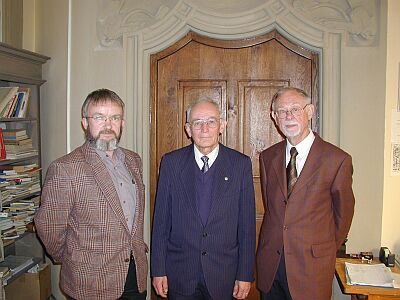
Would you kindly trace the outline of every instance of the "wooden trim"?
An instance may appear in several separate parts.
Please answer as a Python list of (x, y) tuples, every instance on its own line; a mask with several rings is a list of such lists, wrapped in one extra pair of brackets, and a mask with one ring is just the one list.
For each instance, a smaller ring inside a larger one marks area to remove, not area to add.
[(23, 0), (2, 0), (2, 14), (3, 12), (2, 19), (2, 41), (19, 48), (22, 48), (23, 32)]
[(45, 82), (42, 78), (42, 65), (50, 58), (30, 51), (19, 49), (3, 43), (0, 43), (0, 59), (2, 62), (0, 65), (0, 80), (10, 81), (31, 84), (40, 85)]

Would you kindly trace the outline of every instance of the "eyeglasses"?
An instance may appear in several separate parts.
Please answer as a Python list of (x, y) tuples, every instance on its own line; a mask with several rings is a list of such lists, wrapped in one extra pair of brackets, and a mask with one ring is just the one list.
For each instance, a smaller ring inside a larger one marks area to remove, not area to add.
[(298, 116), (303, 112), (304, 108), (308, 106), (311, 103), (307, 104), (303, 107), (297, 106), (295, 106), (290, 109), (279, 109), (274, 112), (279, 119), (284, 119), (286, 118), (288, 113), (292, 114), (294, 116)]
[(113, 123), (118, 123), (124, 118), (120, 115), (105, 116), (103, 115), (95, 115), (93, 116), (88, 116), (85, 118), (91, 118), (98, 124), (103, 124), (108, 120)]
[(215, 128), (218, 126), (219, 120), (220, 119), (212, 118), (208, 118), (210, 119), (203, 120), (199, 119), (199, 120), (192, 121), (194, 122), (189, 123), (192, 127), (195, 130), (199, 130), (201, 129), (203, 125), (208, 127), (209, 128)]

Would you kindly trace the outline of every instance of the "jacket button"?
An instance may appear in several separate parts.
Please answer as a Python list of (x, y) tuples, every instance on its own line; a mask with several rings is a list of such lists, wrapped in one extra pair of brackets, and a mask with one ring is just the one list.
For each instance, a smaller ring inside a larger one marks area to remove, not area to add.
[(206, 237), (209, 235), (207, 233), (202, 233), (204, 234), (201, 236)]
[(277, 249), (277, 254), (280, 255), (280, 251), (278, 250)]
[(126, 257), (125, 262), (129, 262), (130, 260), (131, 259), (127, 258)]
[(202, 252), (202, 256), (204, 256), (208, 254), (206, 253), (208, 252), (204, 251)]

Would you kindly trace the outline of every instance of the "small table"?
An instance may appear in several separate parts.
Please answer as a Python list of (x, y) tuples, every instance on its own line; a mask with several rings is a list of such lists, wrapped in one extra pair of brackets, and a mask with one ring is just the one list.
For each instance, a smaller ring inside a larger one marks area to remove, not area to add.
[[(391, 288), (377, 287), (357, 285), (348, 285), (346, 280), (345, 269), (345, 262), (354, 263), (364, 263), (357, 259), (343, 258), (336, 258), (335, 274), (342, 291), (345, 294), (351, 294), (352, 300), (362, 299), (375, 300), (393, 300), (397, 299), (400, 300), (400, 288)], [(400, 268), (396, 266), (397, 267), (391, 268), (392, 272), (400, 273)], [(379, 260), (374, 259), (373, 263), (379, 263)]]

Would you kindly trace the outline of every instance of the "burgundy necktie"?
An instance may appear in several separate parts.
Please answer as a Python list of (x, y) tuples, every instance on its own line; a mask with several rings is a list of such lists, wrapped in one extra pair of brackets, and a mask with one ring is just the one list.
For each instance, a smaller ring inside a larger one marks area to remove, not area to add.
[(291, 155), (289, 163), (286, 170), (287, 178), (287, 182), (288, 196), (290, 195), (297, 180), (296, 160), (296, 157), (298, 153), (295, 147), (292, 147), (290, 150), (290, 155)]

